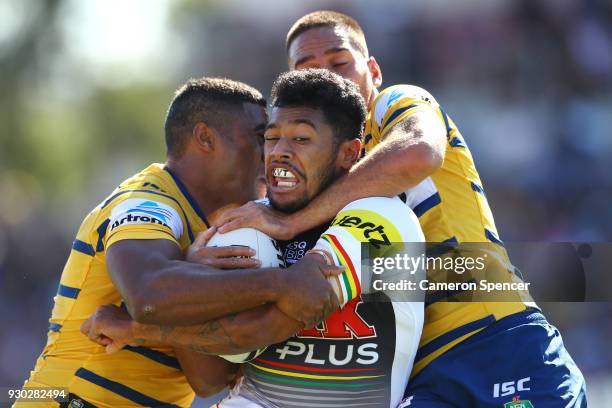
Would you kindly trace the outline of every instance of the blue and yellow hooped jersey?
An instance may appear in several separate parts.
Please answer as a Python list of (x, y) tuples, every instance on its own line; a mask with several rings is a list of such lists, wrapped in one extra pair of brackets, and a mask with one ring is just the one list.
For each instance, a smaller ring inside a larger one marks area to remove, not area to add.
[[(92, 342), (80, 332), (80, 326), (100, 306), (106, 304), (120, 304), (122, 299), (112, 282), (106, 267), (105, 252), (111, 244), (126, 239), (165, 239), (173, 241), (184, 251), (192, 242), (197, 233), (206, 229), (209, 224), (201, 210), (178, 178), (161, 164), (153, 164), (124, 182), (86, 217), (79, 229), (69, 257), (62, 274), (49, 326), (48, 342), (24, 387), (66, 387), (74, 399), (81, 400), (99, 407), (127, 407), (148, 406), (189, 407), (195, 395), (183, 374), (171, 348), (163, 346), (153, 348), (139, 347), (128, 347), (114, 354), (106, 354), (104, 348)], [(55, 403), (36, 405), (27, 402), (24, 407), (44, 406), (55, 407)]]
[[(497, 231), (492, 214), (484, 192), (483, 185), (466, 142), (454, 123), (430, 94), (422, 88), (409, 85), (397, 85), (386, 88), (378, 95), (368, 115), (365, 128), (364, 155), (377, 146), (394, 125), (419, 111), (434, 111), (446, 128), (447, 143), (443, 165), (432, 175), (400, 196), (412, 209), (418, 217), (427, 242), (437, 244), (431, 249), (439, 254), (462, 243), (484, 243), (495, 252), (487, 266), (487, 274), (495, 274), (496, 282), (514, 281), (513, 270)], [(516, 302), (496, 302), (492, 300), (485, 302), (451, 302), (442, 294), (432, 293), (426, 299), (425, 322), (419, 349), (415, 361), (413, 375), (423, 369), (427, 364), (453, 346), (497, 320), (525, 309), (531, 300), (527, 293), (517, 293)], [(428, 279), (436, 281), (435, 271), (428, 271)]]

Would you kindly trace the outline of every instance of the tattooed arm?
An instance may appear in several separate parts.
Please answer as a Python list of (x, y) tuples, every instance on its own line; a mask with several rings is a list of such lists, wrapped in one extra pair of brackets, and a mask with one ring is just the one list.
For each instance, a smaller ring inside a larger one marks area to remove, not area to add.
[(106, 347), (108, 352), (118, 351), (125, 345), (156, 345), (163, 344), (212, 355), (243, 353), (285, 340), (301, 329), (303, 325), (284, 314), (276, 306), (268, 304), (237, 314), (210, 321), (198, 326), (177, 326), (144, 324), (134, 321), (125, 310), (113, 305), (102, 306), (81, 326), (81, 331), (94, 341)]
[[(125, 344), (136, 345), (161, 343), (209, 354), (236, 354), (250, 351), (285, 340), (304, 327), (302, 323), (283, 313), (283, 301), (274, 304), (270, 303), (210, 321), (200, 325), (188, 326), (176, 326), (140, 323), (133, 320), (125, 310), (113, 305), (102, 306), (82, 325), (81, 331), (94, 341), (107, 347), (107, 351), (112, 352), (122, 348)], [(338, 268), (326, 264), (319, 255), (305, 255), (300, 261), (291, 267), (297, 274), (305, 270), (321, 268), (322, 266)], [(314, 319), (314, 324), (318, 323), (339, 308), (339, 301), (333, 287), (326, 305)]]

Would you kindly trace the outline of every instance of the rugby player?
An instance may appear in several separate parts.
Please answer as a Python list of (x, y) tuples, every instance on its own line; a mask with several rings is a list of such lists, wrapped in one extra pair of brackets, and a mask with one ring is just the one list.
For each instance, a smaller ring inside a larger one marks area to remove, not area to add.
[[(257, 197), (256, 179), (261, 163), (261, 139), (266, 123), (265, 100), (258, 91), (244, 84), (226, 79), (204, 78), (188, 81), (176, 94), (169, 108), (165, 123), (167, 158), (166, 164), (153, 164), (126, 180), (85, 218), (78, 232), (62, 275), (50, 321), (47, 344), (24, 387), (64, 387), (71, 393), (62, 403), (16, 402), (16, 407), (116, 407), (149, 406), (188, 407), (195, 396), (181, 368), (198, 384), (218, 383), (211, 376), (226, 372), (229, 364), (190, 350), (173, 349), (160, 343), (147, 346), (134, 344), (112, 355), (90, 341), (80, 331), (81, 324), (101, 305), (122, 303), (133, 318), (141, 322), (161, 324), (195, 324), (247, 309), (273, 305), (300, 324), (312, 325), (338, 306), (336, 296), (325, 275), (334, 271), (316, 256), (290, 268), (259, 268), (253, 259), (235, 257), (252, 255), (251, 250), (224, 248), (208, 249), (221, 259), (211, 262), (209, 257), (197, 253), (200, 264), (182, 261), (185, 252), (197, 234), (209, 228), (209, 220), (228, 206), (242, 204)], [(240, 323), (240, 330), (250, 329), (249, 336), (235, 337), (219, 351), (229, 354), (252, 350), (259, 340), (249, 325)], [(200, 263), (227, 268), (241, 268), (227, 273)], [(204, 377), (197, 371), (202, 367), (214, 367)], [(208, 326), (200, 326), (197, 333), (203, 337)]]
[[(219, 403), (218, 407), (302, 407), (306, 404), (339, 407), (395, 407), (401, 401), (416, 351), (423, 321), (423, 302), (362, 302), (361, 242), (379, 242), (383, 251), (391, 248), (390, 242), (422, 242), (424, 238), (416, 217), (408, 207), (398, 199), (376, 197), (358, 200), (342, 209), (333, 221), (329, 220), (291, 240), (280, 242), (286, 262), (292, 265), (307, 257), (321, 257), (336, 265), (345, 265), (346, 271), (339, 277), (332, 278), (342, 307), (316, 328), (305, 329), (295, 320), (272, 307), (266, 314), (247, 312), (236, 315), (234, 319), (256, 322), (258, 332), (267, 333), (269, 344), (284, 340), (269, 347), (257, 359), (243, 366), (243, 376), (227, 398)], [(265, 159), (269, 201), (279, 211), (291, 212), (302, 208), (337, 178), (345, 174), (356, 161), (360, 152), (363, 121), (366, 115), (365, 104), (356, 85), (327, 70), (305, 70), (282, 74), (273, 85), (271, 116), (265, 134)], [(133, 344), (136, 338), (156, 342), (161, 338), (158, 328), (129, 321), (126, 313), (115, 307), (101, 308), (86, 327), (97, 326), (90, 336), (94, 341), (102, 334), (115, 342)], [(214, 352), (217, 346), (194, 337), (190, 328), (176, 328), (164, 340), (175, 347), (204, 347), (206, 352)], [(225, 319), (220, 319), (218, 332), (224, 332)]]
[[(427, 241), (438, 244), (430, 252), (442, 256), (463, 243), (483, 243), (492, 254), (485, 272), (497, 282), (508, 282), (516, 279), (496, 227), (481, 181), (465, 139), (434, 97), (423, 89), (410, 85), (393, 85), (381, 91), (382, 71), (375, 58), (370, 56), (363, 31), (355, 20), (344, 14), (328, 11), (317, 11), (304, 16), (297, 20), (288, 32), (286, 46), (289, 69), (325, 68), (354, 81), (359, 87), (369, 111), (365, 127), (364, 157), (346, 176), (339, 179), (302, 209), (289, 214), (252, 202), (241, 208), (225, 212), (217, 223), (222, 233), (236, 228), (254, 226), (278, 239), (288, 239), (329, 219), (347, 203), (368, 196), (400, 196), (418, 217)], [(487, 302), (450, 302), (461, 299), (460, 293), (431, 293), (426, 301), (425, 324), (404, 406), (425, 407), (473, 406), (494, 407), (523, 402), (525, 406), (555, 406), (586, 407), (584, 378), (564, 347), (560, 334), (545, 318), (526, 293), (516, 293), (515, 302), (495, 302), (495, 296)], [(430, 279), (439, 281), (445, 278), (429, 270)]]

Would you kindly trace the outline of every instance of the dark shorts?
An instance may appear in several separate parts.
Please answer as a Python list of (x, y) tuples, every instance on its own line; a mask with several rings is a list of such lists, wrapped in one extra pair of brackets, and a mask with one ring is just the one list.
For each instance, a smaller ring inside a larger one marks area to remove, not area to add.
[(430, 363), (408, 385), (403, 403), (399, 407), (434, 408), (450, 407), (507, 408), (587, 407), (584, 377), (565, 348), (560, 334), (556, 328), (549, 324), (539, 311), (531, 309), (502, 319), (457, 345)]

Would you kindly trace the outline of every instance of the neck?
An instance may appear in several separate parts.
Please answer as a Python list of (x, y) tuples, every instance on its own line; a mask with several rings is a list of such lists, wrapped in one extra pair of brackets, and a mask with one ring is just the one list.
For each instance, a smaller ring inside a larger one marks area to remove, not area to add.
[(379, 93), (378, 89), (374, 87), (373, 88), (367, 101), (367, 106), (368, 112), (372, 109), (373, 105), (374, 102)]
[(168, 158), (165, 165), (176, 175), (185, 186), (189, 193), (207, 217), (210, 222), (214, 222), (214, 217), (216, 217), (225, 210), (242, 205), (251, 198), (243, 198), (245, 189), (236, 188), (225, 180), (220, 180), (215, 175), (215, 171), (202, 164), (203, 160), (200, 158), (193, 158), (186, 154), (179, 159)]

